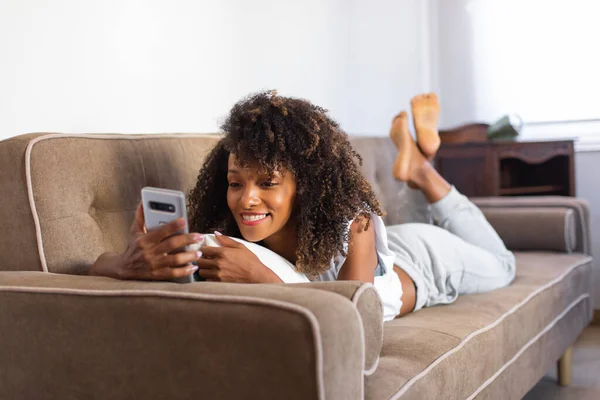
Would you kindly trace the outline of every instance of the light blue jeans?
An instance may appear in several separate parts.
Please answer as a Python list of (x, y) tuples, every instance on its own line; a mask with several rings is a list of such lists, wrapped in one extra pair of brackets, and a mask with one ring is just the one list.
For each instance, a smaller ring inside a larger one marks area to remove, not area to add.
[(395, 263), (407, 273), (416, 285), (416, 301), (415, 310), (440, 304), (452, 303), (461, 294), (485, 292), (510, 285), (515, 275), (515, 258), (505, 245), (477, 207), (453, 187), (447, 196), (435, 203), (428, 204), (421, 190), (414, 190), (406, 186), (399, 194), (403, 220), (400, 225), (387, 226), (388, 246), (396, 255)]

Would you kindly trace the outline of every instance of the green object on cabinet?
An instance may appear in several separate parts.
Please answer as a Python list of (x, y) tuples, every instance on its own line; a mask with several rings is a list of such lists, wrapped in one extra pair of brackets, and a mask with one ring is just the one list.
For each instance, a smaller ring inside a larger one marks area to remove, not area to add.
[(491, 140), (502, 140), (509, 141), (513, 140), (518, 136), (523, 124), (522, 119), (517, 115), (505, 115), (495, 122), (488, 127), (487, 132), (487, 137)]

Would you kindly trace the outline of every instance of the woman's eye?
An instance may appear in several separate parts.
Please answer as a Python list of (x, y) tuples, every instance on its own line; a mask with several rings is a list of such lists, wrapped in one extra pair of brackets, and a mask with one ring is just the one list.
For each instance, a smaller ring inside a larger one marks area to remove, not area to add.
[(272, 187), (277, 185), (278, 184), (272, 181), (267, 181), (262, 183), (262, 186), (268, 187)]
[(229, 185), (229, 187), (233, 188), (237, 188), (241, 186), (239, 183), (234, 182), (230, 182)]

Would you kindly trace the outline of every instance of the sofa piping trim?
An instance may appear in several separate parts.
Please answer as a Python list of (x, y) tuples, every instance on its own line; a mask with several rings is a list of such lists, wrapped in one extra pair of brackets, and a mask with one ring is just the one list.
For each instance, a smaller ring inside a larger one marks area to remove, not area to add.
[[(574, 222), (575, 218), (575, 212), (570, 207), (565, 214), (564, 221), (564, 231), (565, 245), (568, 255), (574, 252), (577, 246), (576, 233), (575, 227), (574, 227), (576, 223)], [(573, 227), (573, 235), (570, 235), (571, 227)]]
[(562, 320), (567, 313), (584, 299), (590, 297), (590, 293), (585, 293), (580, 296), (570, 304), (552, 321), (528, 342), (508, 361), (493, 375), (480, 386), (472, 395), (467, 398), (467, 400), (471, 400), (476, 396), (490, 384), (507, 368), (516, 360), (543, 335), (556, 325), (561, 320)]
[[(85, 296), (112, 297), (122, 296), (127, 297), (141, 297), (148, 296), (209, 301), (217, 301), (231, 303), (235, 303), (250, 304), (268, 306), (298, 313), (306, 318), (311, 328), (315, 349), (317, 364), (315, 368), (316, 372), (318, 399), (325, 399), (325, 394), (323, 374), (323, 348), (320, 334), (320, 326), (318, 321), (314, 314), (308, 309), (298, 305), (276, 300), (259, 298), (247, 296), (217, 295), (211, 295), (195, 293), (168, 292), (157, 290), (111, 290), (56, 288), (16, 286), (0, 286), (0, 292), (7, 292), (49, 294), (65, 294)], [(363, 388), (360, 392), (364, 392)]]
[[(379, 354), (377, 358), (375, 361), (371, 367), (372, 368), (366, 369), (363, 372), (365, 376), (369, 376), (373, 374), (377, 369), (380, 361), (380, 356)], [(366, 351), (366, 348), (365, 349)]]
[[(380, 358), (380, 352), (373, 364), (370, 368), (366, 368), (366, 341), (364, 330), (363, 323), (361, 323), (361, 333), (365, 344), (363, 354), (364, 352), (364, 361), (363, 365), (365, 366), (363, 373), (365, 376), (369, 376), (373, 374), (376, 370), (379, 364)], [(352, 297), (352, 302), (355, 307), (354, 308), (358, 311), (357, 305), (359, 300), (363, 293), (369, 289), (375, 290), (374, 284), (369, 283), (361, 284)], [(382, 343), (383, 339), (383, 328), (381, 331), (382, 332), (381, 339), (380, 337)], [(377, 294), (377, 298), (381, 301), (379, 296)], [(362, 319), (361, 317), (361, 322), (363, 322)]]
[(543, 291), (563, 280), (568, 274), (576, 268), (589, 263), (592, 259), (591, 257), (587, 257), (573, 264), (569, 269), (565, 271), (558, 277), (528, 295), (525, 299), (503, 314), (496, 320), (490, 324), (473, 332), (463, 339), (459, 344), (436, 359), (422, 371), (404, 384), (390, 399), (397, 399), (407, 392), (410, 387), (426, 375), (439, 364), (448, 357), (458, 351), (469, 342), (472, 338), (492, 329), (499, 324), (508, 316), (514, 313), (520, 308), (530, 301), (534, 297)]
[(43, 272), (49, 272), (43, 246), (43, 241), (41, 231), (41, 227), (33, 193), (31, 171), (31, 153), (34, 145), (45, 140), (59, 138), (76, 138), (99, 139), (136, 140), (163, 138), (174, 138), (178, 139), (187, 138), (209, 138), (217, 135), (207, 134), (202, 135), (182, 134), (170, 134), (142, 135), (138, 136), (132, 135), (104, 135), (100, 134), (96, 135), (92, 134), (47, 134), (33, 139), (27, 144), (25, 155), (25, 167), (27, 191), (32, 215), (34, 220), (39, 257)]
[(567, 212), (565, 212), (563, 223), (563, 235), (565, 247), (565, 252), (568, 254), (572, 253), (572, 250), (570, 246), (568, 235), (569, 210), (572, 214), (573, 213), (572, 209), (567, 209)]

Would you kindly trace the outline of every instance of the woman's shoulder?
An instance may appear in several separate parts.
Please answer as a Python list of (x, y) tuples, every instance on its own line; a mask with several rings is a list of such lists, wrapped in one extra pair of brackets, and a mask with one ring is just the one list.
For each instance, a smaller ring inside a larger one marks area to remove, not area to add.
[(348, 229), (352, 232), (360, 233), (366, 229), (371, 227), (378, 229), (384, 227), (384, 223), (382, 217), (372, 212), (367, 213), (358, 215), (353, 219), (348, 222)]

